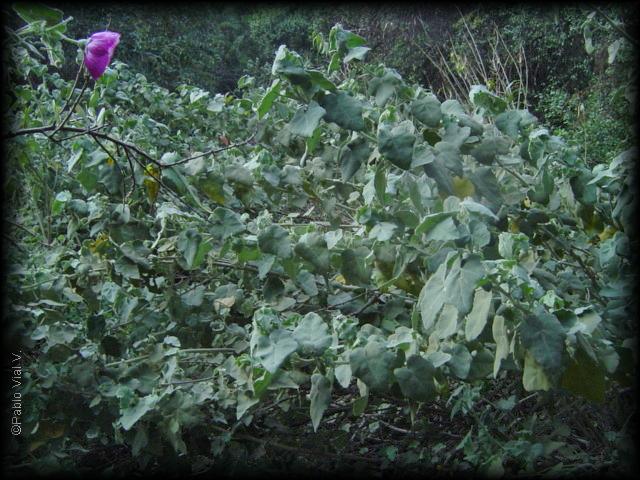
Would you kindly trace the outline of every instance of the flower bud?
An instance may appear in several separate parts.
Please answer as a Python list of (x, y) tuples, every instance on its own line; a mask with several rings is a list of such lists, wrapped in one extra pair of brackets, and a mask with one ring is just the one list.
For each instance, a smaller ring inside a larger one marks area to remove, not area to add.
[(108, 31), (96, 32), (89, 38), (85, 49), (84, 64), (94, 80), (96, 80), (103, 74), (113, 57), (115, 49), (119, 42), (120, 38), (120, 34), (115, 32)]

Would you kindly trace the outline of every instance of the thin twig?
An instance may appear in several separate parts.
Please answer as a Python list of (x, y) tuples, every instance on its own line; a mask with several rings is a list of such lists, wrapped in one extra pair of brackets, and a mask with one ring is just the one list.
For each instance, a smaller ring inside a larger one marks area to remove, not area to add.
[(71, 89), (63, 107), (60, 112), (60, 115), (62, 115), (68, 106), (79, 80), (81, 74), (83, 69), (82, 65), (81, 65), (78, 70), (75, 78), (74, 83)]
[(52, 245), (42, 240), (40, 240), (39, 236), (32, 232), (30, 230), (23, 226), (19, 224), (5, 218), (4, 221), (24, 231), (33, 237), (37, 239), (43, 245), (47, 247), (51, 247)]
[(50, 138), (54, 136), (69, 120), (72, 115), (74, 110), (78, 104), (84, 93), (88, 84), (88, 78), (85, 76), (83, 85), (81, 90), (78, 96), (70, 108), (66, 116), (58, 126), (54, 130), (50, 135)]
[(411, 435), (415, 435), (418, 433), (417, 432), (401, 428), (388, 423), (382, 419), (378, 419), (377, 421), (382, 424), (386, 426), (388, 428), (399, 433)]
[(503, 164), (498, 160), (497, 161), (498, 165), (506, 171), (516, 178), (521, 182), (523, 186), (528, 187), (529, 187), (529, 183), (522, 177), (516, 172), (512, 170), (508, 167)]
[[(228, 353), (235, 353), (235, 350), (232, 348), (192, 348), (188, 349), (177, 350), (176, 355), (190, 353), (221, 353), (219, 352)], [(105, 364), (105, 368), (121, 365), (125, 365), (129, 363), (134, 363), (149, 358), (152, 354), (143, 355), (113, 362)]]
[(122, 193), (124, 199), (125, 193), (125, 187), (124, 182), (125, 176), (117, 160), (112, 157), (116, 156), (112, 154), (98, 139), (94, 137), (93, 139), (99, 146), (108, 156), (111, 159), (118, 170), (119, 171), (122, 178)]
[(527, 315), (531, 313), (530, 310), (522, 306), (519, 301), (515, 300), (510, 293), (500, 286), (497, 282), (493, 282), (492, 285), (494, 287), (500, 292), (504, 294), (511, 302), (513, 305)]
[(354, 314), (356, 317), (362, 313), (374, 303), (378, 298), (378, 294), (374, 293), (370, 299), (359, 309)]
[(273, 408), (286, 401), (296, 399), (296, 395), (292, 395), (290, 396), (286, 396), (270, 404), (265, 406), (258, 409), (254, 412), (254, 416), (257, 416), (266, 414), (268, 410), (269, 410)]
[[(58, 130), (87, 134), (95, 138), (96, 137), (107, 140), (124, 148), (127, 148), (152, 162), (163, 169), (163, 165), (149, 154), (135, 145), (118, 139), (107, 134), (102, 133), (77, 127), (63, 126)], [(3, 134), (3, 139), (8, 139), (19, 136), (40, 133), (46, 134), (45, 133), (57, 128), (55, 124), (45, 126), (28, 128), (26, 128)]]
[(638, 42), (616, 23), (610, 18), (598, 7), (594, 7), (597, 12), (604, 17), (607, 22), (612, 26), (628, 40), (632, 44), (637, 47), (639, 46)]
[[(283, 450), (295, 452), (299, 454), (315, 457), (316, 458), (329, 457), (341, 460), (345, 460), (362, 461), (372, 463), (379, 463), (379, 460), (375, 458), (371, 458), (353, 454), (345, 453), (341, 454), (337, 453), (315, 450), (310, 450), (283, 444), (272, 440), (273, 439), (262, 439), (249, 435), (244, 434), (242, 435), (232, 435), (237, 440), (245, 440), (258, 443)], [(212, 428), (222, 433), (230, 434), (230, 432), (218, 426), (212, 425)]]
[(476, 58), (476, 59), (485, 79), (487, 78), (486, 70), (485, 70), (483, 61), (476, 43), (474, 38), (464, 16), (458, 7), (456, 7), (460, 15), (464, 25), (469, 37), (471, 38), (472, 52)]
[(215, 149), (199, 154), (191, 156), (169, 164), (164, 164), (159, 161), (146, 152), (135, 145), (103, 133), (83, 128), (64, 126), (65, 121), (60, 126), (52, 125), (22, 129), (5, 133), (2, 138), (7, 139), (13, 138), (19, 136), (40, 133), (45, 133), (54, 129), (52, 135), (58, 131), (66, 131), (80, 133), (107, 140), (126, 149), (129, 149), (155, 164), (160, 168), (167, 168), (187, 162), (201, 157), (206, 155), (218, 153), (225, 150), (243, 145), (251, 141), (258, 131), (255, 132), (247, 139), (239, 143)]
[[(554, 234), (544, 226), (540, 228), (545, 231), (550, 237), (552, 239), (566, 251), (570, 256), (576, 260), (590, 280), (593, 286), (594, 290), (593, 294), (603, 306), (607, 304), (606, 300), (598, 293), (601, 287), (595, 274), (584, 262), (582, 258), (577, 255), (572, 249), (577, 249), (582, 251), (587, 254), (591, 253), (573, 245), (567, 244), (559, 238), (559, 236)], [(550, 250), (551, 252), (555, 252), (550, 247), (548, 243), (544, 242)]]
[[(283, 227), (303, 227), (312, 225), (317, 226), (332, 228), (331, 222), (319, 221), (313, 221), (313, 220), (309, 223), (295, 223), (291, 222), (285, 223), (273, 223)], [(339, 228), (351, 229), (355, 229), (363, 227), (363, 225), (357, 224), (340, 224)]]
[[(444, 64), (445, 68), (449, 74), (451, 78), (456, 85), (453, 89), (456, 93), (456, 95), (460, 101), (464, 101), (467, 95), (465, 92), (465, 86), (463, 85), (461, 86), (458, 80), (467, 83), (463, 78), (459, 76), (454, 74), (451, 70), (446, 59), (441, 51), (439, 47), (435, 47), (440, 55), (442, 64)], [(468, 87), (467, 90), (468, 93)]]
[(56, 139), (57, 142), (67, 141), (68, 140), (79, 137), (80, 136), (88, 134), (106, 127), (109, 125), (104, 124), (106, 125), (96, 126), (87, 129), (80, 133), (76, 133), (62, 138)]
[[(158, 176), (153, 172), (147, 169), (143, 163), (137, 158), (133, 156), (134, 161), (142, 168), (142, 170), (147, 172), (151, 178), (157, 182), (162, 188), (169, 193), (171, 197), (172, 197), (183, 205), (200, 220), (210, 224), (212, 223), (205, 218), (183, 199), (181, 195), (178, 194), (164, 183), (159, 176)], [(224, 206), (219, 203), (213, 200), (210, 201), (218, 206)], [(211, 212), (203, 208), (203, 209), (207, 214), (211, 214)]]
[[(516, 68), (518, 74), (520, 85), (521, 87), (523, 84), (523, 80), (522, 69), (520, 64), (521, 62), (516, 61), (506, 44), (503, 37), (499, 32), (497, 25), (493, 24), (496, 31), (496, 36), (500, 42), (501, 42), (511, 61)], [(520, 105), (520, 88), (518, 95), (518, 103), (517, 107), (522, 106), (526, 108), (527, 104), (528, 78), (528, 69), (526, 65), (526, 56), (524, 52), (524, 48), (522, 44), (520, 45), (522, 58), (525, 65), (525, 72), (524, 81), (525, 85), (524, 92), (524, 105)]]
[(519, 400), (517, 403), (518, 404), (524, 403), (526, 401), (536, 396), (538, 396), (538, 392), (535, 392)]
[(197, 379), (178, 381), (176, 381), (160, 384), (160, 386), (178, 385), (182, 385), (191, 384), (213, 380), (217, 377), (217, 375), (213, 375), (211, 376)]
[(252, 135), (240, 143), (234, 144), (229, 145), (224, 147), (212, 149), (205, 152), (188, 157), (169, 164), (161, 164), (162, 168), (171, 167), (189, 162), (189, 161), (203, 157), (207, 155), (212, 155), (229, 149), (238, 147), (244, 145), (248, 143), (254, 138), (257, 133), (257, 130), (252, 133)]
[(132, 184), (131, 189), (127, 194), (125, 198), (129, 198), (137, 187), (137, 183), (135, 177), (135, 172), (131, 157), (128, 150), (124, 148), (125, 155), (127, 159), (129, 167), (131, 171)]

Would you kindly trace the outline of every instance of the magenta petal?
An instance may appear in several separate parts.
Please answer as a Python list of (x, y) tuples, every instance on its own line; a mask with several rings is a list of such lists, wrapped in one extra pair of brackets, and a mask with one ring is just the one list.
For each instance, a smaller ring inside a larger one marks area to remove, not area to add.
[(120, 34), (115, 32), (105, 31), (93, 33), (89, 39), (85, 49), (85, 55), (84, 62), (93, 79), (96, 80), (102, 75), (112, 59), (117, 45), (120, 39)]

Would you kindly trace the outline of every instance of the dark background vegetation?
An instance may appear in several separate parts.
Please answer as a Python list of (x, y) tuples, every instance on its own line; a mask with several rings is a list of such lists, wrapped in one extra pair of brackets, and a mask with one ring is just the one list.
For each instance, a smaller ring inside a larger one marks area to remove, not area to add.
[[(582, 25), (592, 8), (587, 5), (522, 4), (507, 8), (498, 4), (457, 6), (452, 4), (347, 4), (296, 6), (289, 4), (264, 5), (208, 4), (165, 4), (160, 8), (154, 4), (103, 4), (62, 2), (52, 4), (74, 18), (70, 25), (70, 37), (82, 38), (107, 27), (123, 34), (116, 57), (155, 82), (170, 89), (184, 83), (198, 86), (213, 92), (233, 91), (242, 75), (252, 75), (259, 84), (268, 84), (274, 54), (279, 45), (284, 44), (308, 58), (314, 58), (311, 36), (315, 32), (327, 32), (336, 22), (366, 38), (371, 48), (370, 61), (382, 63), (397, 70), (407, 80), (417, 82), (443, 94), (445, 83), (438, 69), (425, 54), (439, 47), (450, 59), (453, 51), (470, 50), (464, 31), (468, 27), (483, 58), (487, 58), (494, 28), (499, 30), (508, 49), (514, 51), (522, 46), (528, 67), (529, 109), (572, 144), (590, 146), (584, 152), (590, 164), (606, 162), (631, 145), (635, 127), (627, 102), (632, 93), (628, 87), (635, 84), (630, 66), (638, 61), (631, 54), (621, 55), (611, 65), (607, 61), (607, 47), (621, 32), (610, 27), (594, 34), (595, 51), (590, 54), (585, 51)], [(624, 22), (624, 30), (633, 35), (637, 29), (637, 8), (633, 2), (600, 5), (611, 19)], [(67, 62), (68, 76), (74, 75), (74, 62)], [(595, 21), (606, 26), (608, 21), (599, 14)], [(68, 55), (75, 55), (70, 46)]]

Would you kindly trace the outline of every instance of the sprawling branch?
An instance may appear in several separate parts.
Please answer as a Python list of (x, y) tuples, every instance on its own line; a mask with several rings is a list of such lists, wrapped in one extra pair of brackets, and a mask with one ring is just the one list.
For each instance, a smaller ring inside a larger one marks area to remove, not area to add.
[(255, 131), (246, 139), (241, 142), (219, 148), (211, 149), (205, 152), (190, 156), (172, 163), (166, 164), (161, 162), (145, 151), (134, 144), (116, 138), (108, 134), (99, 132), (93, 127), (89, 128), (73, 127), (64, 125), (66, 119), (59, 125), (52, 124), (46, 126), (27, 128), (8, 132), (3, 135), (3, 139), (8, 139), (20, 136), (41, 133), (53, 132), (52, 135), (59, 131), (72, 132), (81, 135), (85, 134), (97, 139), (103, 139), (111, 142), (119, 146), (134, 152), (161, 168), (167, 168), (186, 163), (192, 160), (208, 155), (214, 155), (228, 149), (235, 148), (249, 143), (255, 136), (258, 131)]

